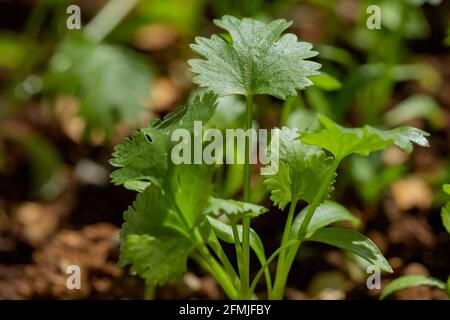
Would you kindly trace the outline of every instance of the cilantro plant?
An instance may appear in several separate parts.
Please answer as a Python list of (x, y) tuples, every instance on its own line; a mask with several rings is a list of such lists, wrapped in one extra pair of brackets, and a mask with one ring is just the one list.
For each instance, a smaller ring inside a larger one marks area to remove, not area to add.
[[(409, 275), (400, 277), (389, 283), (383, 290), (380, 296), (380, 299), (383, 299), (389, 295), (399, 290), (412, 287), (424, 285), (427, 286), (436, 287), (440, 289), (445, 290), (450, 299), (450, 275), (448, 278), (446, 284), (444, 281), (431, 277), (420, 275)], [(441, 211), (442, 222), (447, 232), (450, 234), (450, 199), (444, 206)], [(450, 196), (450, 184), (447, 184), (442, 187), (445, 193)]]
[[(284, 100), (313, 83), (308, 77), (318, 75), (319, 63), (306, 60), (317, 54), (309, 43), (299, 42), (294, 34), (281, 34), (292, 24), (284, 20), (276, 20), (268, 24), (251, 19), (238, 19), (228, 15), (214, 23), (229, 33), (229, 37), (214, 35), (210, 38), (198, 37), (191, 48), (203, 58), (188, 61), (196, 75), (194, 82), (210, 91), (198, 95), (184, 106), (160, 120), (153, 122), (116, 147), (111, 164), (118, 168), (111, 176), (114, 183), (139, 192), (135, 201), (124, 214), (125, 221), (121, 234), (122, 241), (120, 265), (131, 265), (131, 271), (143, 277), (150, 288), (177, 278), (183, 274), (189, 257), (213, 274), (230, 299), (255, 299), (255, 289), (261, 279), (265, 280), (269, 299), (282, 299), (288, 275), (300, 246), (305, 242), (322, 242), (354, 253), (386, 272), (392, 272), (391, 267), (373, 242), (362, 234), (346, 228), (328, 227), (334, 223), (346, 220), (356, 225), (360, 221), (343, 206), (329, 199), (340, 163), (351, 154), (366, 155), (395, 145), (406, 152), (411, 152), (413, 143), (427, 147), (426, 133), (414, 128), (402, 127), (391, 130), (382, 130), (367, 126), (360, 128), (344, 128), (323, 115), (317, 114), (318, 126), (303, 130), (284, 128), (278, 129), (279, 142), (277, 150), (269, 150), (270, 157), (279, 157), (277, 173), (263, 177), (272, 202), (282, 210), (289, 208), (280, 247), (267, 257), (262, 240), (251, 227), (251, 220), (269, 211), (264, 207), (251, 203), (250, 136), (245, 142), (244, 188), (242, 201), (218, 198), (214, 177), (217, 166), (204, 164), (176, 165), (169, 160), (172, 148), (171, 133), (179, 127), (194, 132), (194, 120), (214, 125), (214, 117), (218, 96), (240, 95), (246, 98), (245, 129), (252, 128), (255, 95), (268, 95)], [(224, 243), (234, 244), (236, 253), (237, 269), (223, 249)], [(261, 266), (252, 279), (250, 273), (250, 257), (252, 249)], [(276, 273), (272, 274), (267, 267), (277, 259)], [(303, 201), (308, 204), (298, 212), (299, 201)]]

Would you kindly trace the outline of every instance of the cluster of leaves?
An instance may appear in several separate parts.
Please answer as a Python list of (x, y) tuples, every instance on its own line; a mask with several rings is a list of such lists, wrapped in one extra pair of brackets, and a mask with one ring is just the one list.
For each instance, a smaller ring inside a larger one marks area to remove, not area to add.
[[(270, 299), (282, 298), (288, 274), (300, 245), (304, 241), (322, 242), (354, 253), (386, 272), (392, 272), (391, 267), (373, 242), (362, 234), (347, 228), (329, 227), (334, 223), (346, 220), (358, 225), (358, 220), (344, 207), (327, 199), (332, 191), (338, 167), (342, 160), (351, 154), (364, 155), (395, 145), (407, 152), (411, 152), (413, 143), (428, 147), (425, 131), (403, 126), (392, 130), (382, 130), (367, 126), (360, 128), (344, 128), (323, 115), (317, 115), (318, 126), (307, 131), (285, 128), (279, 129), (278, 170), (275, 174), (263, 177), (273, 203), (283, 209), (290, 205), (281, 246), (267, 258), (261, 240), (255, 231), (240, 222), (264, 214), (268, 209), (251, 203), (215, 198), (213, 192), (213, 167), (205, 165), (173, 165), (169, 158), (171, 145), (170, 134), (174, 129), (181, 127), (192, 130), (194, 120), (208, 121), (214, 114), (217, 95), (244, 95), (247, 99), (247, 112), (251, 111), (254, 95), (265, 94), (283, 99), (314, 83), (307, 78), (318, 74), (319, 64), (304, 60), (315, 55), (310, 44), (298, 41), (294, 34), (280, 35), (291, 24), (282, 19), (266, 24), (258, 21), (225, 16), (215, 24), (231, 34), (227, 39), (214, 35), (210, 39), (198, 38), (191, 48), (205, 59), (190, 60), (196, 83), (213, 91), (197, 97), (161, 121), (151, 123), (149, 127), (134, 133), (132, 137), (116, 147), (111, 163), (119, 169), (112, 174), (112, 182), (140, 192), (132, 207), (127, 210), (122, 231), (121, 265), (132, 264), (132, 271), (145, 278), (148, 284), (155, 285), (178, 277), (186, 269), (186, 261), (189, 255), (214, 274), (230, 298), (248, 298), (248, 289), (252, 295), (260, 278), (264, 275)], [(249, 238), (248, 243), (262, 264), (249, 289), (243, 288), (246, 263), (242, 253), (246, 245), (246, 234)], [(222, 249), (220, 241), (235, 244), (239, 270), (239, 276)], [(267, 266), (278, 256), (277, 271), (274, 284)], [(298, 200), (305, 200), (308, 205), (295, 216)]]

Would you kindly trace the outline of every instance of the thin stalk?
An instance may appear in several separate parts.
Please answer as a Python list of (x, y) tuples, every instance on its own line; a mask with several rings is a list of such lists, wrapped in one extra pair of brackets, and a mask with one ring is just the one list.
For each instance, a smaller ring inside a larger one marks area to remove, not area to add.
[(336, 157), (332, 165), (329, 169), (317, 193), (309, 207), (304, 219), (297, 234), (297, 239), (299, 242), (287, 250), (287, 256), (284, 260), (281, 270), (277, 273), (273, 290), (271, 295), (271, 299), (282, 299), (286, 284), (288, 275), (298, 250), (302, 242), (305, 238), (307, 229), (315, 211), (322, 201), (325, 196), (341, 160), (342, 159)]
[[(240, 275), (241, 279), (241, 298), (245, 299), (249, 299), (251, 294), (249, 291), (250, 282), (249, 278), (250, 256), (250, 217), (244, 215), (242, 225), (243, 225), (242, 248), (242, 257), (243, 271)], [(245, 202), (250, 202), (251, 194), (251, 168), (250, 164), (251, 140), (252, 135), (251, 132), (245, 142), (245, 153), (244, 176), (244, 188), (243, 197)], [(246, 98), (246, 119), (244, 129), (246, 131), (252, 128), (253, 118), (253, 95), (248, 95)]]
[[(275, 280), (275, 284), (274, 291), (276, 287), (277, 289), (277, 283), (279, 287), (279, 280), (277, 282), (277, 279), (283, 278), (281, 274), (284, 270), (285, 261), (287, 250), (286, 245), (288, 241), (292, 226), (297, 200), (294, 200), (294, 201), (290, 203), (290, 206), (288, 215), (283, 234), (281, 243), (280, 248), (285, 248), (280, 251), (280, 254), (277, 263), (276, 276)], [(271, 298), (271, 293), (269, 293), (269, 298)]]
[(146, 285), (144, 293), (144, 300), (154, 300), (155, 293), (156, 289), (156, 286), (152, 285)]
[[(242, 274), (244, 273), (243, 267), (242, 252), (241, 240), (239, 236), (237, 225), (236, 221), (230, 220), (233, 234), (234, 243), (235, 245), (236, 257), (238, 266), (239, 274), (242, 278)], [(241, 279), (240, 277), (239, 284), (241, 289), (242, 288)]]
[(90, 40), (96, 43), (101, 42), (122, 20), (136, 5), (140, 0), (110, 0), (90, 22), (85, 26), (84, 31), (85, 36)]
[(202, 266), (207, 267), (206, 269), (212, 274), (213, 274), (216, 279), (230, 299), (238, 299), (238, 292), (234, 286), (232, 281), (222, 267), (211, 254), (206, 246), (204, 246), (202, 237), (197, 230), (196, 230), (194, 239), (196, 243), (196, 247), (198, 251), (202, 261), (199, 261)]
[(235, 270), (227, 256), (224, 251), (219, 241), (214, 233), (211, 233), (210, 244), (210, 245), (214, 252), (221, 262), (229, 276), (233, 279), (235, 285), (239, 285), (239, 278)]

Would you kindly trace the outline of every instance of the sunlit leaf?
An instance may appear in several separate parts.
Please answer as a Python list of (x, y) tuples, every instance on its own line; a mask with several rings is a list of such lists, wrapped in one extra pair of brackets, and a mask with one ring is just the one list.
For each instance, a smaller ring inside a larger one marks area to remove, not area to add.
[(290, 34), (280, 35), (292, 24), (282, 19), (266, 24), (262, 22), (246, 18), (241, 20), (231, 16), (225, 16), (221, 19), (214, 21), (217, 26), (228, 31), (232, 39), (231, 43), (214, 34), (211, 38), (196, 37), (196, 43), (190, 47), (206, 60), (195, 59), (189, 61), (193, 72), (197, 74), (193, 81), (201, 86), (210, 88), (219, 94), (224, 95), (236, 94), (245, 95), (267, 94), (283, 99), (289, 96), (296, 95), (296, 91), (313, 84), (307, 77), (318, 74), (317, 70), (321, 66), (317, 63), (305, 60), (318, 54), (312, 50), (312, 45), (306, 42), (298, 42), (297, 36)]

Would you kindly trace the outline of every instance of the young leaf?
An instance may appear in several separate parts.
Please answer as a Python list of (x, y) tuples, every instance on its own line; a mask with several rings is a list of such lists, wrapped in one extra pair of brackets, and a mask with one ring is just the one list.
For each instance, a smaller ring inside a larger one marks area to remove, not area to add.
[(150, 69), (140, 56), (121, 48), (105, 44), (93, 44), (83, 39), (74, 39), (64, 40), (51, 60), (50, 71), (46, 78), (48, 87), (78, 95), (81, 99), (80, 115), (86, 120), (88, 130), (98, 126), (109, 132), (115, 123), (122, 119), (133, 124), (141, 113), (145, 111), (143, 103), (150, 93), (151, 75)]
[[(272, 175), (267, 175), (264, 182), (271, 193), (271, 200), (282, 209), (291, 201), (302, 199), (310, 203), (316, 194), (332, 162), (332, 158), (327, 158), (324, 151), (317, 147), (308, 145), (299, 141), (297, 131), (284, 127), (279, 132), (279, 163), (278, 172)], [(330, 186), (330, 192), (332, 191)]]
[(317, 55), (310, 43), (297, 41), (297, 37), (293, 34), (280, 35), (292, 24), (282, 19), (267, 24), (251, 19), (245, 18), (241, 20), (231, 16), (225, 16), (218, 20), (213, 21), (217, 26), (228, 31), (231, 37), (231, 43), (214, 34), (211, 38), (196, 37), (196, 44), (191, 45), (192, 49), (206, 60), (195, 59), (189, 61), (192, 71), (198, 75), (194, 78), (194, 82), (203, 87), (208, 87), (222, 95), (229, 95), (233, 94), (246, 95), (268, 94), (283, 99), (287, 97), (296, 95), (296, 90), (302, 89), (313, 84), (307, 77), (320, 74), (316, 71), (321, 67), (318, 63), (304, 60)]
[(391, 282), (383, 289), (379, 299), (383, 299), (389, 295), (395, 292), (406, 288), (424, 285), (436, 287), (445, 290), (446, 284), (442, 281), (438, 279), (433, 278), (420, 275), (411, 275), (407, 276), (399, 277)]
[(300, 140), (305, 143), (321, 147), (329, 151), (337, 158), (341, 159), (353, 153), (368, 156), (371, 152), (385, 149), (394, 144), (406, 152), (411, 152), (413, 142), (421, 146), (429, 146), (426, 138), (429, 134), (419, 129), (408, 127), (401, 127), (391, 130), (384, 131), (368, 126), (360, 128), (346, 128), (334, 123), (331, 119), (319, 114), (317, 116), (324, 129), (314, 133), (307, 133), (301, 136)]
[(164, 195), (161, 189), (152, 183), (143, 193), (138, 194), (136, 201), (133, 204), (124, 214), (125, 223), (123, 225), (121, 233), (122, 244), (119, 265), (124, 266), (131, 263), (131, 270), (145, 279), (148, 284), (157, 285), (176, 278), (180, 276), (186, 269), (186, 263), (188, 255), (193, 246), (190, 240), (185, 234), (182, 229), (182, 224), (174, 211), (171, 207), (172, 205)]
[(185, 106), (166, 116), (162, 121), (158, 120), (151, 123), (150, 127), (134, 132), (131, 139), (126, 139), (120, 144), (116, 146), (110, 163), (115, 167), (120, 168), (113, 172), (110, 177), (115, 185), (123, 184), (129, 189), (141, 192), (147, 187), (150, 182), (158, 184), (166, 177), (170, 161), (169, 156), (171, 144), (170, 135), (175, 128), (183, 128), (192, 131), (193, 129), (194, 121), (208, 121), (213, 114), (216, 106), (217, 97), (213, 92), (208, 92), (201, 96), (198, 95)]
[(211, 197), (209, 200), (209, 206), (204, 210), (204, 214), (211, 215), (217, 217), (224, 213), (231, 219), (236, 220), (244, 216), (250, 216), (255, 217), (260, 215), (268, 211), (265, 207), (249, 203), (238, 201), (231, 199), (228, 200)]
[[(315, 211), (313, 216), (310, 222), (306, 233), (306, 237), (310, 237), (313, 233), (319, 229), (327, 226), (336, 222), (343, 221), (349, 221), (355, 226), (359, 225), (361, 221), (352, 214), (343, 206), (335, 202), (329, 200), (325, 200)], [(309, 206), (307, 206), (297, 215), (293, 222), (290, 237), (292, 239), (296, 239), (301, 225), (304, 219)]]
[(382, 270), (387, 272), (392, 273), (393, 271), (389, 264), (377, 247), (370, 239), (359, 233), (349, 229), (333, 227), (328, 227), (326, 228), (318, 229), (308, 238), (305, 239), (308, 241), (314, 241), (328, 244), (352, 252), (368, 261)]

